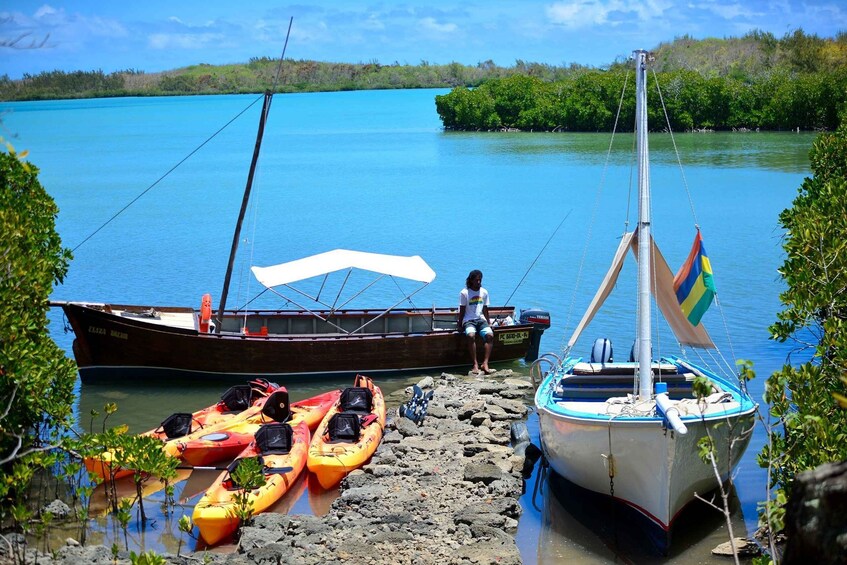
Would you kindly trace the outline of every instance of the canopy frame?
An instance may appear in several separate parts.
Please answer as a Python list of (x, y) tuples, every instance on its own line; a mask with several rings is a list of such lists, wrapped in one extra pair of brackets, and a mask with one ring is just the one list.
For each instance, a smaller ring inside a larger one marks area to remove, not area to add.
[[(268, 267), (253, 266), (251, 270), (258, 281), (268, 290), (306, 312), (346, 334), (353, 334), (362, 330), (420, 292), (435, 279), (435, 273), (420, 256), (398, 256), (337, 249), (331, 251)], [(354, 330), (346, 330), (328, 319), (336, 311), (342, 309), (386, 276), (392, 278), (397, 277), (422, 282), (421, 286), (411, 292), (405, 292), (405, 296)], [(356, 292), (339, 306), (337, 305), (354, 269), (376, 272), (379, 276)], [(345, 269), (347, 272), (335, 298), (331, 305), (321, 300), (320, 296), (329, 275)], [(307, 298), (329, 310), (329, 315), (324, 316), (279, 291), (276, 287), (284, 287)], [(318, 276), (324, 277), (317, 295), (313, 296), (295, 287), (291, 283), (309, 279)]]

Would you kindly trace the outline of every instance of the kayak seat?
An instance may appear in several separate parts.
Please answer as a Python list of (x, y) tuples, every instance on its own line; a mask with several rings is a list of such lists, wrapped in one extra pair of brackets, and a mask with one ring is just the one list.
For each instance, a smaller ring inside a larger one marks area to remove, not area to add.
[(288, 454), (291, 449), (293, 441), (293, 431), (290, 425), (281, 423), (272, 423), (261, 426), (254, 436), (258, 450), (261, 455)]
[(168, 439), (172, 439), (182, 437), (192, 432), (191, 428), (193, 419), (193, 415), (190, 413), (174, 413), (166, 418), (160, 425), (159, 427), (165, 434)]
[(363, 387), (348, 387), (343, 390), (340, 399), (340, 405), (341, 411), (350, 411), (363, 414), (370, 413), (373, 409), (373, 393), (369, 388)]
[(252, 386), (246, 385), (236, 385), (229, 388), (221, 397), (221, 402), (225, 407), (227, 411), (238, 412), (245, 410), (251, 406), (253, 399), (254, 392)]
[(342, 442), (353, 443), (358, 441), (361, 429), (360, 419), (359, 415), (353, 412), (338, 412), (331, 417), (327, 425), (328, 442)]
[(287, 390), (283, 388), (275, 391), (268, 397), (262, 409), (262, 414), (267, 417), (277, 422), (285, 422), (290, 418), (291, 414), (290, 412), (289, 397)]

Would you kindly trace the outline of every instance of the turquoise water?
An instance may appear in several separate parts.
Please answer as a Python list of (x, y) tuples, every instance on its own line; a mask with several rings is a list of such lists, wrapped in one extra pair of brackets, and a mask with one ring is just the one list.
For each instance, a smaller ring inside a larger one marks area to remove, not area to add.
[[(437, 279), (413, 299), (416, 306), (454, 303), (469, 269), (480, 268), (493, 301), (550, 310), (554, 325), (543, 337), (542, 350), (560, 350), (608, 266), (627, 217), (626, 204), (635, 181), (629, 154), (633, 136), (617, 136), (608, 166), (609, 134), (489, 133), (443, 133), (434, 106), (435, 90), (276, 95), (274, 99), (254, 190), (256, 207), (249, 212), (229, 304), (242, 304), (259, 293), (258, 285), (246, 275), (248, 265), (269, 265), (340, 247), (385, 253), (420, 254), (436, 271)], [(41, 170), (40, 180), (61, 207), (57, 224), (65, 246), (77, 249), (68, 277), (54, 292), (53, 299), (199, 306), (201, 295), (209, 291), (217, 302), (255, 138), (261, 98), (245, 96), (104, 99), (0, 104), (6, 137)], [(752, 384), (753, 397), (761, 400), (764, 377), (784, 363), (791, 346), (769, 342), (767, 328), (775, 319), (782, 285), (777, 272), (782, 260), (777, 215), (791, 203), (807, 171), (811, 133), (676, 134), (687, 183), (715, 274), (721, 309), (713, 306), (704, 319), (725, 356), (752, 359), (760, 378)], [(654, 235), (673, 270), (683, 262), (694, 237), (694, 224), (669, 135), (651, 135)], [(163, 415), (133, 405), (183, 406), (188, 398), (199, 407), (216, 399), (219, 389), (80, 388), (82, 415), (108, 397), (123, 398), (122, 418), (138, 431), (157, 425)], [(595, 336), (611, 337), (620, 357), (628, 352), (635, 331), (623, 282), (576, 348), (587, 352)], [(754, 462), (765, 433), (758, 427), (736, 479), (743, 525), (755, 529), (757, 501), (765, 495), (765, 475)], [(545, 560), (534, 548), (551, 531), (566, 542), (569, 534), (556, 531), (549, 516), (528, 506), (518, 532), (526, 562)], [(88, 241), (81, 242), (252, 102), (249, 109)], [(54, 313), (53, 335), (69, 353), (72, 336), (62, 331), (61, 314)], [(265, 294), (254, 305), (277, 307), (280, 299)], [(722, 309), (733, 340), (722, 337)], [(386, 290), (369, 303), (396, 298)], [(558, 224), (567, 220), (539, 256)], [(659, 348), (671, 343), (663, 332)]]

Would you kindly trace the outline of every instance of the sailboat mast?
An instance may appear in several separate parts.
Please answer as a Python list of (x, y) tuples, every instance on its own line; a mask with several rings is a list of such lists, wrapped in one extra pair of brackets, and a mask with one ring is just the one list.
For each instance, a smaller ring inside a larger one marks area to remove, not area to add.
[(653, 386), (652, 369), (651, 319), (650, 315), (651, 297), (650, 275), (651, 267), (651, 232), (648, 133), (646, 81), (648, 52), (643, 50), (638, 50), (633, 53), (636, 61), (636, 135), (638, 167), (639, 206), (638, 239), (638, 360), (639, 387), (638, 394), (640, 398), (647, 399), (651, 397)]
[(240, 238), (241, 229), (248, 205), (256, 167), (260, 152), (264, 130), (273, 95), (273, 91), (269, 90), (264, 93), (263, 105), (260, 117), (256, 141), (240, 210), (234, 232), (230, 255), (223, 286), (216, 322), (216, 333), (220, 333), (235, 259)]

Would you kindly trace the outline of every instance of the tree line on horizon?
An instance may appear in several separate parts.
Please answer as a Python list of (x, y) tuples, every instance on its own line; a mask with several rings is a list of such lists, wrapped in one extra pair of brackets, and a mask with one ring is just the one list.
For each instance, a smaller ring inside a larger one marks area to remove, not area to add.
[[(555, 66), (518, 60), (512, 67), (500, 67), (490, 60), (471, 66), (454, 63), (438, 65), (423, 61), (417, 65), (366, 63), (353, 64), (286, 60), (279, 69), (279, 59), (261, 57), (244, 64), (214, 66), (202, 64), (157, 74), (132, 69), (108, 74), (101, 71), (49, 71), (15, 80), (0, 76), (0, 100), (26, 100), (100, 97), (256, 93), (273, 88), (279, 93), (378, 89), (451, 88), (450, 94), (436, 97), (436, 107), (445, 129), (480, 131), (507, 129), (539, 131), (609, 131), (615, 119), (629, 61), (619, 60), (601, 69), (581, 65)], [(687, 35), (655, 47), (653, 66), (671, 122), (666, 124), (656, 100), (651, 101), (650, 129), (683, 131), (705, 129), (834, 130), (847, 99), (847, 32), (828, 40), (799, 30), (779, 38), (756, 29), (739, 38), (695, 40)], [(634, 105), (625, 101), (619, 121), (624, 130), (632, 128)], [(651, 90), (649, 95), (655, 99), (659, 92)]]

